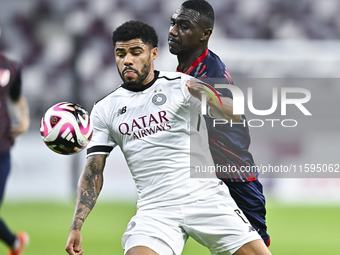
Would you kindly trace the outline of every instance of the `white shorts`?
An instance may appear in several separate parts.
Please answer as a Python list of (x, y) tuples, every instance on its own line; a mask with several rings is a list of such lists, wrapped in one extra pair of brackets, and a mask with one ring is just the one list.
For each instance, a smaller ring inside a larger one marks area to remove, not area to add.
[(157, 254), (166, 255), (174, 255), (173, 250), (169, 247), (167, 243), (166, 243), (162, 240), (158, 238), (144, 235), (132, 235), (127, 238), (125, 245), (125, 250), (124, 255), (130, 249), (137, 246), (145, 246), (151, 249), (157, 253)]
[(262, 239), (255, 229), (254, 229), (230, 196), (229, 192), (221, 189), (219, 193), (206, 199), (197, 201), (198, 202), (183, 205), (164, 207), (149, 209), (139, 209), (136, 215), (131, 219), (123, 236), (122, 241), (123, 250), (131, 248), (138, 245), (146, 246), (153, 249), (147, 242), (140, 241), (137, 245), (132, 245), (126, 246), (129, 237), (135, 235), (141, 235), (153, 237), (161, 240), (169, 246), (175, 255), (181, 255), (186, 240), (189, 236), (204, 246), (208, 248), (213, 255), (228, 251), (232, 254), (234, 253), (245, 244), (252, 241)]

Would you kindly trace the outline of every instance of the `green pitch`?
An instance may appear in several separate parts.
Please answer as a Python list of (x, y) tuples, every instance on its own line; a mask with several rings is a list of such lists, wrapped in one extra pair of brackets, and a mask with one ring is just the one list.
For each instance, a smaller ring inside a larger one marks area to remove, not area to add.
[[(268, 224), (272, 242), (270, 249), (273, 255), (299, 255), (340, 254), (339, 242), (340, 238), (340, 207), (325, 207), (289, 206), (268, 202)], [(24, 255), (55, 255), (66, 254), (64, 249), (73, 214), (73, 204), (14, 204), (5, 202), (0, 210), (1, 214), (11, 228), (17, 231), (24, 230), (29, 233), (31, 241)], [(135, 206), (131, 204), (109, 204), (99, 202), (86, 221), (82, 231), (84, 252), (88, 255), (116, 255), (123, 254), (121, 246), (121, 237), (129, 220), (135, 213)], [(209, 251), (190, 238), (184, 250), (183, 255), (210, 255)], [(8, 254), (5, 246), (0, 242), (0, 254)]]

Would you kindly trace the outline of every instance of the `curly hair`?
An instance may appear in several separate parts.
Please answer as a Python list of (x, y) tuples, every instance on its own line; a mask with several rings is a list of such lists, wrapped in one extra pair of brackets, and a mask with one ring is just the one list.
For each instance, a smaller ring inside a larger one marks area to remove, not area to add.
[(196, 11), (202, 16), (202, 21), (206, 23), (206, 26), (211, 26), (209, 27), (213, 28), (214, 24), (215, 17), (213, 8), (212, 7), (207, 1), (203, 0), (188, 0), (182, 3), (182, 7)]
[(146, 23), (139, 21), (130, 20), (130, 21), (124, 23), (120, 26), (113, 32), (112, 39), (113, 45), (115, 48), (116, 42), (121, 41), (127, 41), (135, 39), (141, 39), (143, 43), (153, 47), (152, 48), (159, 46), (158, 45), (158, 37), (156, 32), (154, 28)]

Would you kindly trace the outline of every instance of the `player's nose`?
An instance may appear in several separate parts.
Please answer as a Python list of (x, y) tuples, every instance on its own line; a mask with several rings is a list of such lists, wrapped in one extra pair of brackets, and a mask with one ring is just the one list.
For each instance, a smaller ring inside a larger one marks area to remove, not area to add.
[(128, 55), (127, 53), (124, 59), (124, 65), (127, 66), (134, 64), (133, 63), (133, 58), (132, 54), (128, 53)]
[(171, 36), (173, 37), (177, 37), (178, 35), (178, 31), (176, 23), (175, 25), (171, 25), (169, 29), (169, 37)]

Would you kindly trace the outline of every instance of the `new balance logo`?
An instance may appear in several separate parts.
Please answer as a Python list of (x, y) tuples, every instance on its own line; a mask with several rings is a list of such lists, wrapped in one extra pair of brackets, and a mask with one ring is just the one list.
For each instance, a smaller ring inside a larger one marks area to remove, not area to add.
[(249, 226), (249, 231), (248, 232), (256, 231), (256, 230), (253, 226)]
[(122, 108), (118, 110), (118, 116), (119, 116), (125, 113), (126, 111), (127, 106), (126, 106), (122, 107)]

